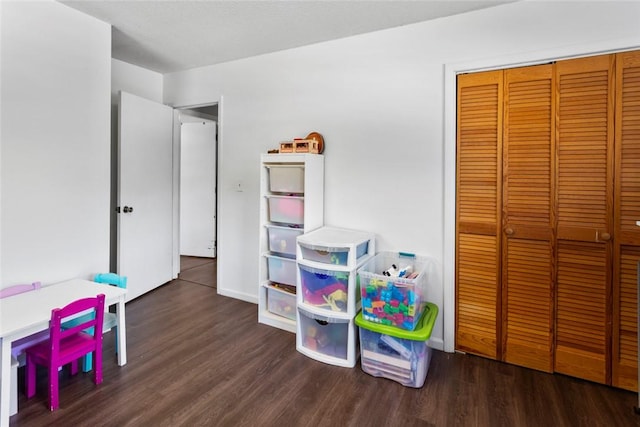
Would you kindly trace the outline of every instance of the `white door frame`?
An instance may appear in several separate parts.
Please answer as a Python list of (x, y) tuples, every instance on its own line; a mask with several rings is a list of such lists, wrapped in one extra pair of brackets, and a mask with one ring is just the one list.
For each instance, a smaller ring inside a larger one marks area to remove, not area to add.
[[(220, 96), (220, 100), (197, 104), (173, 106), (174, 112), (173, 159), (173, 212), (174, 216), (173, 233), (173, 273), (176, 278), (180, 270), (180, 174), (180, 152), (181, 148), (179, 118), (179, 110), (190, 110), (218, 104), (217, 133), (218, 136), (216, 146), (216, 188), (217, 190), (219, 179), (219, 169), (221, 146), (223, 134), (222, 118), (223, 102), (223, 96)], [(215, 209), (216, 221), (216, 258), (218, 257), (220, 244), (219, 231), (219, 198), (216, 194), (216, 205)], [(220, 276), (220, 268), (218, 263), (216, 283)]]
[(180, 256), (187, 255), (212, 258), (216, 257), (215, 245), (216, 207), (216, 149), (217, 117), (200, 114), (194, 110), (181, 110), (180, 115), (181, 160), (180, 169)]

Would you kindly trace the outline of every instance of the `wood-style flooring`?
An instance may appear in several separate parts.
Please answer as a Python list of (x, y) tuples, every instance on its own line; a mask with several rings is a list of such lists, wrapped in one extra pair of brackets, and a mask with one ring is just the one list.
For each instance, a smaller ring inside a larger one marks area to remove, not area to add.
[(19, 413), (11, 418), (11, 426), (309, 426), (486, 426), (491, 427), (584, 426), (595, 427), (640, 426), (640, 415), (634, 414), (637, 394), (560, 375), (548, 374), (468, 355), (435, 351), (424, 387), (420, 389), (407, 388), (390, 380), (372, 377), (361, 370), (359, 364), (353, 369), (332, 366), (310, 359), (296, 351), (294, 334), (257, 323), (257, 307), (253, 304), (217, 295), (215, 287), (215, 260), (185, 259), (179, 278), (127, 304), (128, 364), (117, 367), (112, 331), (105, 335), (104, 383), (95, 387), (90, 373), (69, 377), (66, 371), (61, 372), (60, 410), (48, 412), (45, 371), (39, 372), (38, 394), (29, 401), (24, 397), (22, 376), (19, 385)]

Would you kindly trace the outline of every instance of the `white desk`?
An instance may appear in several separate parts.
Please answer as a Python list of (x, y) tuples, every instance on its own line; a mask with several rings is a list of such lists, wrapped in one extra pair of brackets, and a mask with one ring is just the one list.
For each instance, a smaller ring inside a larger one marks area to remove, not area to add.
[(0, 423), (0, 427), (9, 427), (10, 399), (11, 346), (14, 341), (40, 331), (48, 329), (52, 309), (60, 308), (77, 299), (95, 296), (101, 293), (105, 295), (105, 305), (117, 304), (118, 365), (122, 366), (126, 364), (126, 344), (125, 301), (126, 289), (79, 279), (75, 279), (56, 284), (45, 286), (37, 290), (28, 292), (5, 298), (0, 300)]

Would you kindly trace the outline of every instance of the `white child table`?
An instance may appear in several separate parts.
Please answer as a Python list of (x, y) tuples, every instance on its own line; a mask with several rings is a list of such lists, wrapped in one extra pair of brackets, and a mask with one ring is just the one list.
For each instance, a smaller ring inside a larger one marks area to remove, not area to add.
[(11, 364), (11, 350), (12, 342), (40, 331), (48, 329), (52, 310), (56, 308), (60, 308), (77, 299), (95, 296), (101, 293), (105, 295), (105, 305), (116, 304), (118, 339), (118, 366), (126, 365), (126, 344), (125, 301), (126, 289), (79, 279), (74, 279), (43, 287), (37, 290), (16, 295), (0, 300), (0, 427), (8, 427), (10, 414), (10, 386)]

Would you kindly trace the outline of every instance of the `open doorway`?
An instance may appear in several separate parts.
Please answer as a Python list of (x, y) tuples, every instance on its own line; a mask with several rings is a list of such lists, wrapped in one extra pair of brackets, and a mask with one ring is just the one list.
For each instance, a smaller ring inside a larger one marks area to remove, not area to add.
[(217, 256), (217, 191), (217, 145), (218, 123), (218, 104), (204, 106), (192, 107), (178, 109), (180, 163), (179, 190), (180, 197), (179, 208), (179, 238), (180, 272), (199, 264), (210, 264)]

